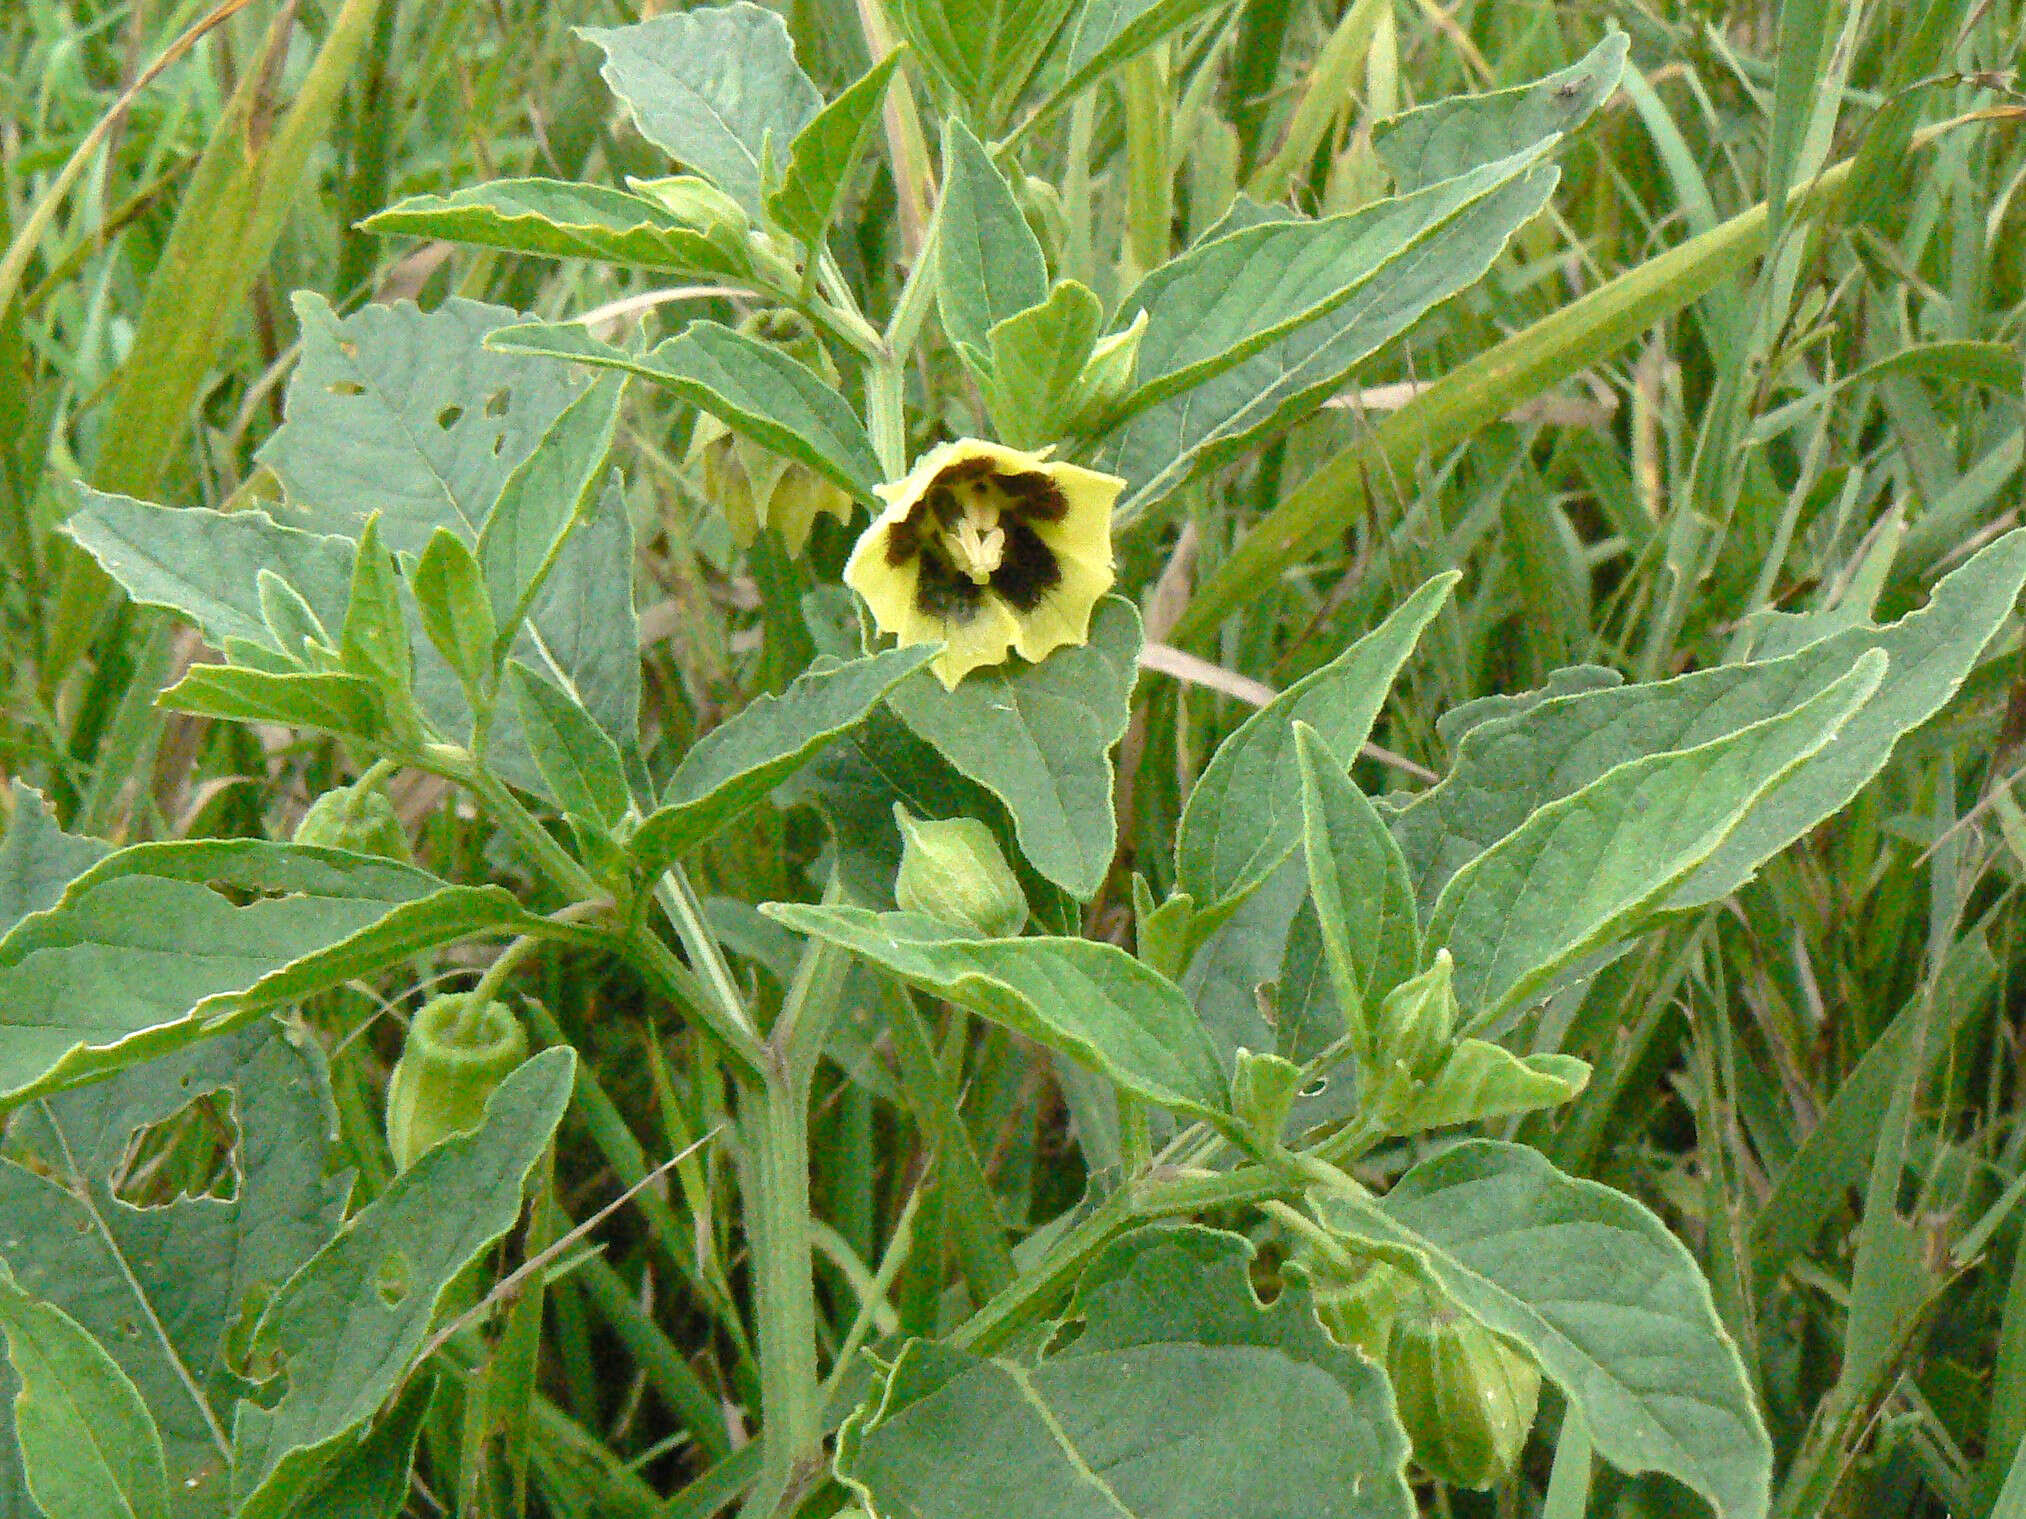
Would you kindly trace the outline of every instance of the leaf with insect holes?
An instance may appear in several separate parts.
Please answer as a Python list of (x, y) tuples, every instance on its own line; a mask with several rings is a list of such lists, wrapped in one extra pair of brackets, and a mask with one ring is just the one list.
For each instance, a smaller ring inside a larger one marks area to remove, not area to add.
[(1408, 1446), (1384, 1372), (1373, 1361), (1332, 1341), (1317, 1322), (1307, 1282), (1291, 1267), (1272, 1306), (1263, 1306), (1252, 1290), (1253, 1249), (1242, 1236), (1207, 1229), (1155, 1227), (1128, 1234), (1105, 1249), (1086, 1268), (1066, 1319), (1080, 1334), (1040, 1336), (1048, 1351), (980, 1356), (937, 1341), (908, 1341), (839, 1434), (836, 1472), (883, 1514), (912, 1519), (1043, 1519), (1104, 1514), (1119, 1519), (1281, 1519), (1411, 1519), (1417, 1509), (1405, 1475)]
[(248, 1009), (281, 1005), (486, 929), (516, 929), (532, 920), (502, 888), (454, 886), (410, 865), (336, 851), (243, 839), (141, 844), (109, 856), (73, 879), (53, 906), (23, 919), (0, 942), (0, 1098), (12, 1104), (201, 1038), (217, 1021), (249, 1017)]
[(742, 0), (736, 4), (670, 13), (619, 29), (583, 28), (579, 33), (605, 52), (601, 73), (612, 92), (629, 107), (642, 136), (680, 163), (716, 183), (757, 219), (763, 213), (763, 164), (781, 162), (798, 133), (821, 109), (821, 98), (796, 61), (793, 42), (780, 16)]
[(407, 1374), (457, 1276), (512, 1226), (521, 1212), (523, 1187), (554, 1133), (571, 1096), (576, 1066), (573, 1050), (543, 1050), (514, 1071), (489, 1098), (481, 1127), (440, 1142), (400, 1175), (273, 1296), (253, 1333), (256, 1353), (277, 1354), (288, 1369), (288, 1392), (274, 1407), (241, 1401), (232, 1427), (235, 1519), (281, 1519), (345, 1452)]
[(365, 517), (378, 510), (383, 539), (398, 554), (419, 554), (439, 526), (474, 544), (504, 486), (573, 400), (580, 384), (570, 370), (529, 357), (493, 352), (483, 347), (484, 334), (519, 317), (508, 309), (453, 297), (428, 313), (407, 302), (389, 306), (367, 305), (340, 320), (322, 298), (303, 291), (294, 300), (302, 331), (302, 356), (288, 386), (285, 422), (260, 450), (259, 458), (282, 480), (289, 498), (284, 523), (354, 538)]
[[(232, 1337), (251, 1300), (278, 1288), (337, 1230), (350, 1184), (349, 1173), (334, 1174), (336, 1119), (322, 1053), (314, 1042), (267, 1018), (122, 1071), (109, 1079), (17, 1109), (8, 1131), (10, 1159), (0, 1160), (0, 1254), (23, 1290), (61, 1310), (101, 1344), (138, 1393), (162, 1439), (170, 1479), (190, 1503), (223, 1513), (227, 1478), (224, 1447), (232, 1400), (247, 1390), (237, 1371)], [(224, 1123), (231, 1195), (185, 1195), (144, 1207), (125, 1199), (123, 1180), (138, 1132), (179, 1121), (207, 1132)], [(24, 1512), (8, 1400), (0, 1394), (0, 1512)]]

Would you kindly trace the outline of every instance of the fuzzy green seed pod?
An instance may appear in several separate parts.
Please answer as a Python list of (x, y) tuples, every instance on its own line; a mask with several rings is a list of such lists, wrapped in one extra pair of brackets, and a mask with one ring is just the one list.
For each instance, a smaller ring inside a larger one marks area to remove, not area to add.
[(335, 788), (316, 798), (293, 832), (294, 843), (335, 848), (407, 862), (412, 860), (411, 846), (390, 799), (375, 786), (359, 784)]
[(1003, 857), (990, 829), (975, 819), (916, 820), (897, 804), (894, 812), (905, 844), (895, 887), (896, 904), (904, 911), (923, 914), (982, 937), (1011, 937), (1019, 933), (1028, 919), (1028, 905), (1019, 883)]
[(1387, 1363), (1401, 1422), (1412, 1439), (1415, 1461), (1433, 1476), (1457, 1486), (1486, 1489), (1510, 1477), (1530, 1433), (1538, 1402), (1541, 1373), (1530, 1357), (1467, 1316), (1431, 1300), (1426, 1311), (1405, 1310), (1393, 1321)]
[(527, 1037), (519, 1021), (502, 1002), (480, 1002), (470, 993), (452, 993), (431, 998), (414, 1016), (387, 1091), (385, 1128), (397, 1168), (404, 1171), (431, 1147), (453, 1134), (477, 1128), (489, 1096), (528, 1055)]

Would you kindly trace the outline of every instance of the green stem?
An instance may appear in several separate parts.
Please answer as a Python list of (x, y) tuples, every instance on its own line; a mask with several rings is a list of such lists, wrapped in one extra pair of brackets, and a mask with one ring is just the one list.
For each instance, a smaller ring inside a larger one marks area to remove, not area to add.
[(919, 1007), (910, 991), (884, 981), (889, 1026), (904, 1091), (912, 1113), (933, 1157), (935, 1181), (942, 1192), (959, 1264), (974, 1302), (984, 1303), (1010, 1288), (1017, 1274), (1005, 1237), (1000, 1209), (959, 1112), (954, 1091), (938, 1057)]
[(741, 1512), (743, 1519), (762, 1519), (785, 1511), (804, 1471), (818, 1454), (822, 1433), (808, 1183), (809, 1157), (805, 1098), (781, 1061), (774, 1062), (763, 1085), (747, 1097), (757, 1103), (746, 1130), (746, 1225), (752, 1248), (765, 1446), (761, 1476)]

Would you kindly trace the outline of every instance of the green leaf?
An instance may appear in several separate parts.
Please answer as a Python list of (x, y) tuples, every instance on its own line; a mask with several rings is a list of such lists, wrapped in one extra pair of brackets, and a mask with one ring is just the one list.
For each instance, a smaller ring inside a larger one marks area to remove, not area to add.
[(371, 681), (358, 676), (333, 673), (277, 673), (226, 665), (195, 665), (178, 683), (159, 694), (159, 706), (206, 717), (245, 722), (271, 722), (374, 740), (382, 736), (385, 724), (380, 691)]
[(624, 816), (631, 802), (623, 758), (613, 741), (574, 700), (516, 660), (509, 663), (507, 673), (525, 739), (552, 795), (564, 810), (613, 826)]
[(1391, 1109), (1390, 1133), (1413, 1136), (1432, 1129), (1525, 1113), (1568, 1102), (1586, 1087), (1591, 1067), (1581, 1059), (1553, 1053), (1521, 1057), (1489, 1041), (1470, 1038), (1460, 1040), (1437, 1075), (1413, 1089), (1399, 1106)]
[(649, 198), (605, 186), (532, 178), (493, 181), (442, 195), (428, 194), (409, 197), (361, 222), (362, 229), (384, 235), (407, 235), (551, 258), (588, 258), (667, 273), (721, 280), (750, 279), (750, 270), (737, 249), (724, 246)]
[(1217, 748), (1184, 806), (1177, 837), (1178, 887), (1192, 896), (1204, 918), (1227, 909), (1257, 887), (1302, 841), (1301, 785), (1292, 726), (1297, 719), (1310, 725), (1335, 763), (1346, 771), (1368, 736), (1395, 677), (1424, 630), (1445, 603), (1459, 575), (1450, 570), (1424, 583), (1376, 628), (1335, 659), (1287, 689), (1253, 715)]
[(1220, 8), (1227, 0), (1085, 0), (1069, 19), (1053, 51), (1062, 60), (1060, 81), (1052, 81), (1042, 113), (1046, 114), (1092, 84), (1117, 65), (1141, 53), (1210, 10)]
[[(68, 1314), (105, 1349), (137, 1391), (159, 1435), (180, 1512), (224, 1512), (227, 1481), (224, 1427), (231, 1399), (249, 1390), (236, 1373), (235, 1336), (252, 1302), (283, 1284), (337, 1230), (350, 1184), (349, 1173), (334, 1174), (336, 1121), (324, 1061), (315, 1042), (267, 1019), (120, 1072), (107, 1080), (17, 1109), (8, 1133), (9, 1159), (0, 1162), (0, 1248), (22, 1289)], [(114, 1190), (127, 1174), (137, 1130), (179, 1119), (207, 1136), (222, 1119), (229, 1132), (229, 1197), (185, 1195), (149, 1208), (128, 1204)], [(0, 1508), (14, 1499), (13, 1430), (0, 1410)]]
[(1372, 143), (1403, 191), (1436, 184), (1578, 128), (1615, 90), (1623, 71), (1629, 44), (1625, 33), (1612, 31), (1576, 64), (1532, 83), (1491, 93), (1450, 97), (1373, 124)]
[(1034, 937), (996, 940), (963, 938), (943, 922), (907, 913), (878, 914), (864, 908), (768, 903), (762, 910), (795, 931), (823, 938), (908, 981), (1076, 1059), (1149, 1102), (1198, 1117), (1223, 1120), (1227, 1083), (1218, 1055), (1179, 989), (1115, 946), (1089, 940)]
[(643, 136), (680, 163), (715, 182), (757, 218), (763, 210), (762, 163), (770, 153), (775, 163), (823, 104), (817, 91), (797, 63), (787, 28), (777, 14), (742, 0), (735, 4), (658, 16), (642, 23), (617, 29), (584, 28), (579, 32), (607, 55), (601, 71), (608, 86), (630, 109)]
[[(1473, 211), (1529, 177), (1553, 144), (1551, 138), (1453, 179), (1336, 217), (1269, 221), (1202, 242), (1150, 273), (1120, 306), (1120, 325), (1144, 310), (1148, 321), (1139, 346), (1136, 387), (1118, 406), (1121, 419), (1242, 365), (1298, 330), (1356, 301), (1350, 321), (1372, 325), (1372, 332), (1399, 331), (1433, 300), (1422, 300), (1422, 290), (1459, 288), (1454, 271), (1480, 252), (1457, 231)], [(1418, 307), (1402, 304), (1402, 291), (1413, 292)]]
[(1083, 1331), (1061, 1351), (1041, 1358), (978, 1357), (929, 1341), (909, 1341), (881, 1384), (839, 1435), (837, 1473), (891, 1519), (1046, 1519), (1103, 1514), (1120, 1519), (1282, 1519), (1411, 1519), (1417, 1510), (1404, 1474), (1407, 1446), (1384, 1375), (1373, 1362), (1332, 1342), (1317, 1323), (1306, 1282), (1292, 1272), (1272, 1307), (1262, 1307), (1249, 1286), (1252, 1247), (1239, 1235), (1189, 1228), (1145, 1230), (1116, 1242), (1087, 1269), (1072, 1309)]
[(566, 537), (593, 507), (616, 431), (624, 382), (609, 378), (593, 385), (569, 405), (537, 446), (507, 480), (477, 539), (476, 552), (493, 610), (502, 615), (499, 637), (510, 640), (558, 559)]
[(487, 332), (520, 318), (508, 309), (453, 297), (426, 314), (412, 304), (366, 305), (340, 321), (321, 297), (303, 291), (294, 298), (302, 333), (302, 357), (287, 389), (286, 420), (258, 453), (280, 479), (305, 526), (354, 538), (367, 515), (379, 511), (381, 536), (397, 555), (419, 554), (438, 526), (473, 544), (505, 485), (575, 397), (578, 382), (569, 370), (531, 357), (490, 351), (482, 343)]
[(61, 530), (89, 553), (136, 603), (170, 608), (190, 620), (213, 648), (224, 650), (228, 638), (275, 648), (260, 605), (257, 576), (264, 568), (286, 580), (328, 629), (343, 625), (352, 573), (353, 545), (343, 539), (276, 525), (264, 512), (249, 510), (224, 514), (200, 508), (171, 508), (78, 487), (81, 504), (64, 522)]
[(433, 532), (410, 576), (425, 633), (473, 698), (490, 689), (498, 631), (483, 572), (471, 550), (451, 531), (440, 527)]
[(22, 1292), (0, 1268), (0, 1329), (4, 1329), (10, 1360), (21, 1383), (12, 1412), (30, 1494), (48, 1519), (168, 1519), (168, 1486), (161, 1438), (136, 1388), (98, 1342), (65, 1313)]
[(405, 712), (413, 682), (413, 657), (399, 571), (392, 556), (379, 541), (377, 516), (366, 521), (357, 545), (348, 600), (341, 629), (339, 651), (347, 672), (379, 685), (387, 697), (389, 712)]
[(1080, 900), (1092, 898), (1108, 870), (1116, 847), (1111, 750), (1127, 729), (1142, 633), (1137, 610), (1122, 597), (1106, 596), (1093, 613), (1088, 644), (1058, 650), (1038, 664), (1013, 661), (975, 671), (951, 691), (927, 673), (895, 688), (886, 699), (895, 713), (960, 771), (995, 794), (1013, 815), (1021, 851), (1037, 871)]
[(637, 748), (641, 679), (638, 618), (634, 598), (635, 553), (633, 531), (624, 495), (614, 474), (564, 538), (527, 614), (527, 625), (514, 644), (514, 655), (567, 693), (593, 718), (626, 756)]
[(1304, 846), (1310, 887), (1341, 1010), (1354, 1027), (1365, 1027), (1367, 1010), (1376, 1010), (1389, 992), (1415, 974), (1421, 962), (1415, 900), (1404, 859), (1374, 807), (1330, 755), (1311, 726), (1298, 720), (1293, 726), (1301, 778)]
[(1568, 967), (1635, 929), (1721, 846), (1764, 793), (1829, 742), (1879, 686), (1887, 656), (1873, 649), (1840, 678), (1790, 709), (1687, 749), (1666, 751), (1623, 763), (1577, 792), (1548, 804), (1449, 879), (1429, 916), (1427, 943), (1448, 948), (1456, 960), (1456, 993), (1475, 1027), (1491, 1025), (1523, 1006)]
[(0, 1102), (12, 1104), (189, 1042), (217, 1023), (300, 998), (485, 929), (516, 929), (532, 920), (501, 888), (452, 886), (415, 867), (342, 852), (243, 839), (141, 844), (115, 853), (74, 879), (54, 906), (24, 919), (0, 941)]
[(939, 647), (920, 645), (891, 650), (847, 663), (813, 666), (779, 695), (765, 695), (700, 739), (686, 754), (662, 792), (662, 804), (637, 829), (629, 847), (646, 872), (655, 873), (726, 826), (756, 804), (834, 738), (857, 725), (898, 682), (925, 668)]
[(992, 327), (1047, 300), (1049, 293), (1046, 259), (1010, 188), (977, 138), (961, 122), (951, 119), (944, 136), (945, 184), (938, 212), (939, 232), (936, 248), (937, 301), (943, 327), (953, 342), (974, 351), (981, 358), (989, 352)]
[(1594, 1182), (1566, 1177), (1529, 1148), (1486, 1141), (1464, 1141), (1417, 1165), (1380, 1201), (1332, 1196), (1321, 1202), (1329, 1225), (1416, 1266), (1469, 1314), (1528, 1348), (1584, 1417), (1598, 1453), (1625, 1472), (1665, 1472), (1705, 1496), (1723, 1519), (1761, 1519), (1767, 1510), (1772, 1451), (1742, 1365), (1692, 1256), (1649, 1211), (1627, 1196)]
[(548, 1144), (571, 1096), (575, 1053), (558, 1047), (538, 1053), (507, 1078), (487, 1102), (483, 1126), (436, 1145), (350, 1221), (338, 1236), (300, 1269), (267, 1306), (255, 1334), (255, 1347), (280, 1354), (288, 1369), (288, 1393), (273, 1409), (242, 1401), (234, 1422), (236, 1519), (275, 1519), (356, 1442), (352, 1435), (370, 1420), (406, 1375), (456, 1277), (518, 1219), (526, 1180)]
[(910, 43), (950, 90), (971, 108), (970, 113), (989, 132), (995, 131), (1022, 91), (1052, 38), (1072, 8), (1075, 0), (896, 0), (892, 14)]
[(1677, 891), (1670, 905), (1683, 909), (1727, 895), (1769, 857), (1844, 805), (1884, 764), (1897, 740), (1934, 714), (1960, 688), (1982, 648), (2004, 623), (2026, 582), (2026, 530), (1998, 539), (1935, 585), (1927, 607), (1882, 628), (1860, 627), (1827, 637), (1782, 658), (1720, 667), (1657, 683), (1604, 688), (1551, 680), (1547, 697), (1488, 716), (1453, 738), (1457, 757), (1449, 775), (1391, 821), (1426, 905), (1461, 866), (1504, 838), (1538, 809), (1595, 781), (1615, 766), (1654, 752), (1690, 748), (1787, 709), (1819, 692), (1875, 647), (1889, 656), (1885, 680), (1835, 741), (1765, 796), (1714, 856)]
[(642, 356), (631, 354), (594, 338), (578, 323), (530, 323), (494, 332), (489, 343), (500, 351), (565, 359), (639, 375), (664, 387), (772, 451), (807, 465), (862, 502), (875, 503), (871, 488), (882, 474), (861, 422), (834, 385), (778, 347), (762, 343), (715, 322), (698, 321)]
[(988, 388), (989, 407), (999, 438), (1014, 447), (1035, 448), (1061, 439), (1082, 396), (1081, 380), (1102, 326), (1104, 308), (1096, 295), (1077, 281), (1057, 281), (1045, 302), (997, 322), (987, 333), (992, 382)]
[[(1354, 297), (1330, 306), (1324, 314), (1284, 332), (1233, 367), (1187, 339), (1199, 326), (1206, 331), (1242, 312), (1215, 282), (1193, 281), (1161, 299), (1171, 352), (1154, 360), (1184, 373), (1207, 371), (1188, 391), (1143, 406), (1104, 434), (1096, 463), (1130, 481), (1118, 509), (1129, 518), (1160, 502), (1199, 472), (1238, 455), (1256, 439), (1308, 415), (1362, 361), (1436, 305), (1473, 284), (1488, 270), (1510, 237), (1546, 205), (1558, 177), (1555, 167), (1540, 163), (1448, 213), (1385, 261), (1358, 285)], [(1332, 223), (1269, 223), (1232, 234), (1205, 248), (1205, 259), (1234, 239), (1270, 240), (1285, 228), (1331, 228)], [(1270, 263), (1253, 263), (1246, 299), (1266, 306), (1275, 270)], [(1393, 215), (1396, 202), (1383, 202), (1350, 216), (1378, 221)], [(1446, 187), (1431, 187), (1419, 209), (1443, 205)], [(1139, 373), (1144, 381), (1153, 372), (1143, 339)]]
[(902, 54), (896, 49), (827, 105), (797, 132), (789, 146), (787, 164), (781, 186), (765, 196), (765, 208), (776, 224), (812, 246), (821, 244), (841, 196), (867, 140)]
[(17, 778), (10, 783), (11, 809), (4, 834), (0, 834), (0, 937), (4, 935), (25, 917), (53, 906), (69, 883), (109, 853), (111, 846), (97, 839), (63, 833), (44, 797)]
[(426, 1368), (414, 1374), (389, 1408), (359, 1443), (337, 1454), (314, 1484), (285, 1511), (289, 1519), (400, 1519), (410, 1493), (415, 1450), (436, 1388), (436, 1376)]

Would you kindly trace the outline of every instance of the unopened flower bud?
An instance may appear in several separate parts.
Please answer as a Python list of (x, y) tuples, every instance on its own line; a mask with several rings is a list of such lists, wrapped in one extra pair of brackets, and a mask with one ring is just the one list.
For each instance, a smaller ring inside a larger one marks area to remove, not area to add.
[(1429, 969), (1394, 988), (1381, 1003), (1372, 1026), (1372, 1063), (1382, 1071), (1400, 1065), (1416, 1080), (1427, 1080), (1439, 1071), (1449, 1051), (1457, 1020), (1457, 1003), (1453, 989), (1453, 960), (1444, 948)]
[(895, 887), (896, 904), (904, 911), (922, 914), (988, 939), (1018, 935), (1028, 919), (1028, 905), (1019, 883), (1004, 858), (988, 826), (974, 819), (916, 820), (897, 804), (894, 812), (905, 844)]
[(293, 843), (341, 849), (361, 854), (374, 855), (406, 863), (412, 860), (411, 846), (390, 799), (378, 787), (362, 783), (335, 788), (316, 798), (295, 828)]
[(1404, 1301), (1418, 1296), (1421, 1290), (1407, 1273), (1382, 1261), (1370, 1260), (1351, 1272), (1334, 1269), (1320, 1258), (1308, 1262), (1313, 1286), (1313, 1300), (1318, 1318), (1338, 1342), (1354, 1348), (1383, 1365), (1387, 1357), (1393, 1328)]
[(501, 1001), (480, 1002), (472, 993), (452, 993), (431, 998), (414, 1016), (387, 1091), (385, 1127), (397, 1169), (404, 1171), (429, 1149), (451, 1135), (478, 1128), (489, 1096), (528, 1055), (527, 1037), (519, 1021)]
[(1416, 1462), (1435, 1477), (1458, 1486), (1487, 1490), (1510, 1477), (1530, 1433), (1538, 1402), (1541, 1372), (1529, 1356), (1471, 1318), (1428, 1295), (1427, 1312), (1404, 1311), (1394, 1322), (1387, 1364), (1402, 1425), (1412, 1440)]

